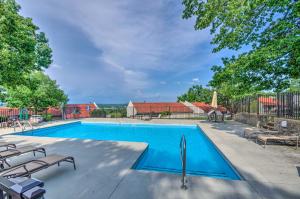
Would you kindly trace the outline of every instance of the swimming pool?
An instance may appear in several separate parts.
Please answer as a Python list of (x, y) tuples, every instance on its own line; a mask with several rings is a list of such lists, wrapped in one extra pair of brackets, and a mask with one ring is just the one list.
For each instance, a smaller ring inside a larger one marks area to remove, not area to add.
[(197, 125), (173, 125), (139, 124), (99, 123), (77, 122), (75, 123), (67, 124), (58, 126), (18, 133), (18, 135), (48, 137), (71, 138), (118, 141), (125, 141), (144, 142), (148, 143), (148, 147), (138, 160), (134, 166), (134, 169), (143, 170), (151, 170), (163, 172), (181, 173), (181, 167), (180, 150), (179, 145), (182, 134), (184, 134), (187, 142), (187, 174), (192, 175), (210, 176), (211, 177), (236, 180), (240, 179), (238, 174), (221, 153), (202, 131)]

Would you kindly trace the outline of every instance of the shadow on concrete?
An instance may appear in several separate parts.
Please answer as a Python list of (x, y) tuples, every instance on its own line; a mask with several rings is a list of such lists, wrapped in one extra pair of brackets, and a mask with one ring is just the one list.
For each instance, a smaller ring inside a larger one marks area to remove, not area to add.
[(135, 198), (152, 199), (160, 198), (165, 199), (181, 198), (188, 199), (196, 199), (200, 198), (211, 199), (254, 199), (259, 198), (282, 199), (299, 199), (300, 193), (297, 189), (299, 185), (288, 185), (282, 189), (282, 184), (276, 184), (261, 182), (252, 175), (252, 181), (237, 181), (217, 179), (205, 177), (188, 177), (188, 190), (182, 190), (180, 187), (181, 184), (179, 175), (168, 174), (151, 172), (152, 173), (140, 172), (132, 172), (126, 176), (112, 195), (110, 199), (131, 199)]
[[(39, 145), (39, 139), (43, 147), (46, 147), (47, 155), (54, 154), (60, 154), (74, 157), (76, 162), (77, 170), (74, 171), (71, 163), (63, 163), (59, 166), (55, 165), (38, 172), (32, 176), (45, 182), (45, 187), (47, 191), (46, 198), (108, 198), (113, 191), (125, 175), (129, 172), (131, 167), (139, 156), (145, 147), (131, 145), (127, 143), (113, 142), (107, 141), (103, 142), (87, 140), (70, 139), (66, 139), (63, 141), (57, 141), (47, 144), (43, 144), (47, 138), (33, 138), (32, 145)], [(9, 159), (9, 162), (14, 165), (33, 159), (44, 156), (38, 154), (35, 158), (32, 153), (28, 153), (28, 154)], [(29, 144), (27, 140), (31, 140), (31, 137), (27, 137), (22, 140), (16, 141), (17, 146)]]
[[(45, 182), (45, 187), (47, 191), (46, 198), (50, 198), (63, 199), (67, 198), (112, 199), (153, 199), (160, 198), (164, 199), (183, 198), (191, 199), (195, 198), (222, 199), (246, 199), (263, 198), (261, 197), (276, 199), (292, 199), (300, 198), (299, 185), (286, 185), (263, 182), (245, 170), (241, 171), (248, 181), (237, 181), (217, 179), (205, 177), (199, 177), (189, 176), (189, 189), (186, 191), (180, 189), (180, 175), (152, 172), (138, 171), (130, 169), (141, 153), (141, 148), (121, 142), (98, 141), (71, 139), (65, 139), (61, 141), (50, 142), (46, 144), (42, 144), (46, 140), (51, 138), (32, 138), (32, 144), (43, 145), (46, 149), (48, 154), (56, 153), (75, 157), (76, 164), (78, 169), (74, 171), (71, 164), (65, 163), (59, 167), (55, 166), (37, 173), (32, 176)], [(34, 158), (32, 154), (28, 154), (11, 160), (12, 164), (16, 164)], [(17, 141), (18, 145), (28, 144), (29, 137)], [(215, 128), (223, 128), (217, 124)], [(299, 166), (297, 168), (299, 173)]]

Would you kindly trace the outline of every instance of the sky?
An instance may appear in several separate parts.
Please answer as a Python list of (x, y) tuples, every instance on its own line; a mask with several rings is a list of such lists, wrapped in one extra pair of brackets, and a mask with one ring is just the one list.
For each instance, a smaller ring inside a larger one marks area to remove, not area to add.
[(226, 51), (212, 54), (211, 36), (208, 29), (199, 31), (194, 30), (195, 19), (186, 20), (182, 19), (183, 6), (180, 0), (86, 0), (54, 0), (48, 1), (34, 0), (18, 1), (22, 8), (21, 15), (32, 18), (34, 23), (40, 27), (40, 31), (45, 32), (53, 52), (53, 63), (45, 72), (60, 85), (69, 97), (69, 103), (87, 103), (91, 102), (102, 103), (126, 103), (130, 101), (176, 101), (178, 96), (186, 92), (189, 87), (198, 84), (206, 85), (212, 76), (211, 66), (221, 63), (221, 58), (227, 55)]

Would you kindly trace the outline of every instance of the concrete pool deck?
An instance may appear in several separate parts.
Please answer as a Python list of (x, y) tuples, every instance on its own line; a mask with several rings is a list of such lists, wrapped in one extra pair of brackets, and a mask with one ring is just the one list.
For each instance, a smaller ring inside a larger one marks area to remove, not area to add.
[[(300, 151), (291, 147), (279, 146), (268, 146), (264, 148), (239, 136), (243, 129), (248, 126), (236, 122), (216, 123), (201, 122), (190, 120), (153, 120), (149, 122), (129, 119), (91, 119), (83, 121), (94, 121), (151, 123), (198, 124), (243, 176), (245, 180), (239, 181), (225, 180), (206, 177), (188, 176), (188, 191), (180, 190), (180, 176), (178, 175), (146, 171), (139, 171), (130, 169), (136, 160), (148, 145), (146, 143), (124, 142), (115, 142), (69, 139), (62, 139), (39, 137), (33, 137), (9, 135), (1, 136), (5, 140), (15, 142), (19, 145), (31, 143), (44, 146), (48, 154), (55, 153), (70, 155), (74, 156), (78, 168), (75, 172), (71, 165), (65, 164), (59, 167), (55, 166), (32, 176), (44, 181), (47, 192), (46, 198), (87, 198), (91, 199), (102, 198), (113, 199), (166, 198), (206, 198), (210, 199), (237, 198), (270, 198), (275, 199), (300, 198), (300, 179), (297, 167), (300, 173)], [(33, 158), (31, 153), (12, 159), (11, 162), (20, 162)], [(1, 134), (9, 132), (0, 129)]]

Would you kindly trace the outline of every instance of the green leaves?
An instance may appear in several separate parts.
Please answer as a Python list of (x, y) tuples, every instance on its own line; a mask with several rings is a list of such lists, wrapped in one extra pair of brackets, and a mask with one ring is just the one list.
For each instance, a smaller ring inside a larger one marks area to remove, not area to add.
[(22, 84), (24, 80), (24, 75), (36, 70), (41, 70), (48, 67), (51, 63), (51, 51), (44, 33), (38, 33), (38, 27), (33, 24), (31, 19), (20, 16), (18, 12), (21, 7), (13, 0), (0, 0), (0, 85), (9, 87)]
[(55, 81), (51, 80), (47, 75), (43, 74), (42, 69), (47, 68), (51, 63), (52, 51), (48, 44), (48, 40), (43, 32), (38, 32), (38, 27), (32, 23), (31, 19), (20, 16), (18, 12), (21, 7), (13, 0), (0, 0), (0, 80), (1, 90), (0, 94), (1, 99), (7, 102), (9, 106), (18, 107), (33, 107), (38, 110), (52, 106), (58, 106), (61, 102), (65, 102), (68, 100), (66, 95), (64, 93), (58, 86)]
[(203, 102), (210, 103), (212, 98), (212, 91), (210, 89), (206, 88), (204, 88), (200, 85), (195, 85), (188, 89), (187, 93), (186, 93), (178, 97), (178, 101), (182, 101), (197, 102)]
[(51, 106), (53, 107), (58, 106), (62, 103), (66, 103), (68, 100), (67, 96), (63, 92), (56, 83), (56, 81), (50, 79), (48, 76), (41, 72), (34, 72), (27, 76), (26, 77), (26, 85), (20, 85), (13, 88), (9, 88), (7, 91), (7, 95), (6, 99), (5, 99), (9, 106), (14, 107), (32, 107), (36, 110), (42, 110), (46, 108)]
[(214, 36), (211, 43), (215, 45), (213, 52), (217, 52), (226, 48), (234, 50), (238, 50), (245, 46), (251, 47), (250, 51), (229, 59), (223, 59), (223, 66), (215, 66), (211, 68), (215, 73), (210, 85), (216, 88), (229, 97), (234, 98), (259, 92), (268, 90), (281, 91), (289, 87), (290, 79), (300, 77), (300, 1), (283, 0), (279, 1), (273, 0), (257, 0), (253, 1), (235, 0), (213, 0), (209, 1), (193, 0), (182, 0), (185, 7), (183, 14), (183, 18), (188, 18), (196, 16), (196, 20), (195, 29), (200, 30), (210, 27), (212, 36)]
[[(194, 85), (185, 93), (177, 98), (178, 101), (182, 101), (182, 102), (186, 101), (191, 102), (202, 102), (210, 104), (212, 100), (213, 92), (214, 91), (208, 88), (205, 88), (200, 85)], [(226, 105), (226, 104), (228, 101), (226, 97), (221, 94), (218, 94), (218, 103), (221, 104)]]

